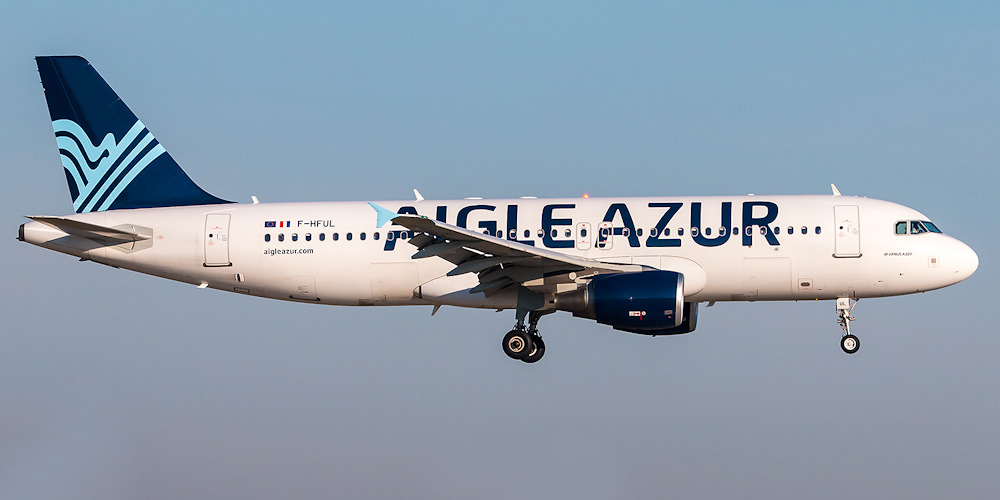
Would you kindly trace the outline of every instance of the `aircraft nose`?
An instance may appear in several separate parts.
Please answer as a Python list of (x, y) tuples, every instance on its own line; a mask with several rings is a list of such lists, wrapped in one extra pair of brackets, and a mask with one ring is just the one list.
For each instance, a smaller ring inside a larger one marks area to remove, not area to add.
[(954, 284), (966, 279), (972, 275), (978, 269), (979, 261), (978, 256), (974, 250), (964, 243), (960, 243), (953, 257), (954, 261)]

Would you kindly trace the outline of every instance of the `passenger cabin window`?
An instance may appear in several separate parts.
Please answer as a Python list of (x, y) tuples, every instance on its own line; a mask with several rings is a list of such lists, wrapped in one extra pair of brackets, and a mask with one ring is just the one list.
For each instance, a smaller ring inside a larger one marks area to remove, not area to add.
[(305, 236), (305, 241), (311, 241), (312, 237), (311, 233), (306, 233)]
[(325, 241), (326, 236), (325, 233), (320, 233), (318, 237), (319, 239), (319, 241)]
[(269, 234), (265, 234), (264, 239), (265, 242), (270, 242), (271, 238), (271, 235)]
[(806, 226), (802, 226), (801, 229), (801, 234), (805, 235), (806, 234), (808, 233), (808, 230)]
[(794, 234), (794, 229), (792, 226), (788, 226), (787, 229), (787, 234), (791, 235)]
[(278, 240), (279, 242), (283, 242), (284, 240), (284, 234), (282, 233), (281, 232), (278, 236)]
[(338, 241), (339, 239), (339, 233), (333, 233), (332, 236), (332, 240), (334, 241)]
[(292, 241), (294, 242), (298, 240), (298, 234), (296, 233), (292, 233), (291, 238)]
[(820, 226), (816, 226), (815, 229), (815, 234), (821, 234), (821, 228)]

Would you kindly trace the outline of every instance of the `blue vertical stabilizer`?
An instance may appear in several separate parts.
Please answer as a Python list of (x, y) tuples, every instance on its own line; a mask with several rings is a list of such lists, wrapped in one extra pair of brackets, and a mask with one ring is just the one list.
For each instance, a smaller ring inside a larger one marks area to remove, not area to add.
[(78, 56), (44, 56), (36, 59), (59, 151), (76, 212), (81, 213), (106, 210), (232, 203), (210, 195), (194, 183), (86, 59)]

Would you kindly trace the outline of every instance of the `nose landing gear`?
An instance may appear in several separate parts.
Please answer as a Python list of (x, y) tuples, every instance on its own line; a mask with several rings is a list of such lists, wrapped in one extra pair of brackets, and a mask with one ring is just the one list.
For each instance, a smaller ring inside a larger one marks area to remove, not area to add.
[(848, 354), (854, 354), (860, 349), (860, 340), (850, 332), (850, 322), (856, 319), (851, 313), (859, 301), (846, 297), (837, 299), (836, 306), (838, 317), (837, 321), (844, 331), (841, 341), (841, 347), (844, 352)]

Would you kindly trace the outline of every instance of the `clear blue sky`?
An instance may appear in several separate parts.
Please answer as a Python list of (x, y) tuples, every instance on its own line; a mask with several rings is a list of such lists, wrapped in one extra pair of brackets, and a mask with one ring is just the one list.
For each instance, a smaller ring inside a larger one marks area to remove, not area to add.
[[(6, 182), (0, 204), (4, 277), (0, 305), (0, 498), (715, 498), (992, 498), (1000, 487), (1000, 378), (994, 305), (999, 237), (992, 229), (1000, 160), (1000, 9), (995, 2), (668, 3), (664, 2), (222, 3), (179, 1), (156, 5), (121, 2), (18, 2), (5, 7), (0, 24), (0, 138)], [(852, 358), (840, 352), (832, 302), (721, 304), (704, 311), (693, 335), (656, 339), (620, 333), (561, 313), (542, 320), (549, 353), (533, 367), (507, 360), (498, 345), (514, 314), (445, 308), (432, 319), (427, 308), (372, 309), (317, 307), (252, 299), (105, 268), (14, 241), (22, 216), (72, 211), (32, 56), (79, 53), (90, 60), (197, 182), (215, 195), (245, 201), (406, 199), (414, 186), (429, 198), (599, 195), (603, 196), (827, 193), (832, 181), (844, 192), (896, 201), (920, 210), (980, 253), (979, 273), (956, 287), (914, 296), (862, 301), (855, 326), (864, 348)]]

